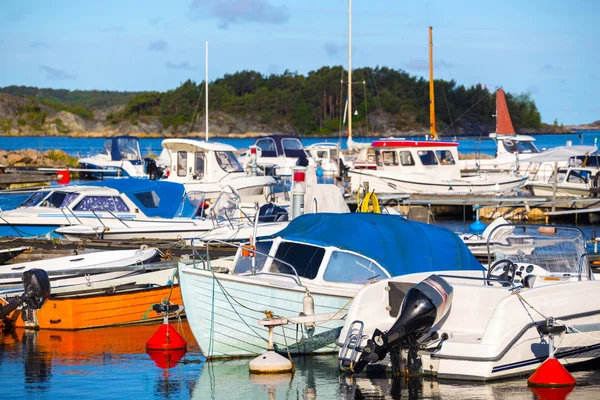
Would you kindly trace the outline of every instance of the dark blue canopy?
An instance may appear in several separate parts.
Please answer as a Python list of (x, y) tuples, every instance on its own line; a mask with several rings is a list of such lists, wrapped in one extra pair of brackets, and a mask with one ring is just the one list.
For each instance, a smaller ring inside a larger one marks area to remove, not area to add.
[[(122, 179), (110, 179), (84, 184), (87, 186), (95, 186), (112, 188), (127, 195), (138, 208), (147, 216), (152, 217), (173, 218), (178, 214), (185, 192), (185, 188), (183, 184), (172, 182), (144, 179), (124, 178)], [(190, 204), (186, 204), (186, 210)]]
[[(295, 135), (269, 135), (258, 138), (255, 144), (259, 146), (261, 150), (262, 157), (276, 157), (282, 155), (289, 157), (306, 157), (306, 154), (303, 148), (291, 148), (284, 146), (283, 139), (297, 139), (301, 143), (300, 137)], [(267, 146), (261, 144), (265, 139), (270, 141), (270, 144)]]
[(484, 269), (457, 234), (443, 227), (410, 221), (400, 216), (365, 213), (318, 213), (314, 214), (306, 214), (295, 219), (284, 229), (274, 236), (290, 240), (322, 246), (332, 246), (342, 249), (353, 251), (375, 260), (393, 276), (422, 272), (429, 272), (447, 270), (480, 270)]

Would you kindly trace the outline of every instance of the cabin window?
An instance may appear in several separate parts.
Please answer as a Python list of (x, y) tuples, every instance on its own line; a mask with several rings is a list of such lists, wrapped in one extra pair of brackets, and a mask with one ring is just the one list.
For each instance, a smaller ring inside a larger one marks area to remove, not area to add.
[(539, 151), (532, 141), (528, 141), (524, 142), (518, 141), (516, 143), (519, 153), (524, 154), (539, 153)]
[(361, 256), (346, 252), (334, 251), (331, 256), (327, 265), (324, 275), (324, 280), (330, 282), (334, 282), (362, 284), (378, 279), (384, 279), (389, 276), (375, 263)]
[(403, 166), (414, 166), (415, 164), (414, 160), (410, 151), (401, 151), (399, 152), (401, 164)]
[(275, 145), (275, 143), (272, 139), (268, 138), (264, 138), (256, 141), (255, 145), (260, 148), (261, 152), (261, 157), (277, 157), (277, 153)]
[(293, 270), (286, 264), (279, 261), (280, 260), (292, 265), (295, 269), (299, 277), (310, 279), (314, 279), (317, 275), (319, 268), (325, 253), (325, 249), (318, 247), (309, 245), (290, 242), (281, 242), (278, 248), (270, 268), (270, 272), (295, 275)]
[(149, 208), (158, 208), (160, 203), (160, 197), (153, 190), (148, 192), (142, 192), (134, 193), (133, 195), (144, 207)]
[(320, 159), (326, 159), (328, 158), (328, 154), (327, 150), (321, 150), (317, 151), (317, 158)]
[(183, 151), (178, 151), (177, 154), (177, 174), (179, 177), (183, 177), (187, 175), (187, 152)]
[(337, 158), (338, 156), (338, 152), (337, 148), (333, 148), (329, 150), (330, 152), (330, 158)]
[(449, 150), (438, 150), (437, 149), (436, 154), (441, 165), (454, 165), (455, 161), (451, 151)]
[(569, 174), (567, 178), (567, 182), (572, 183), (578, 183), (583, 184), (588, 183), (591, 176), (590, 172), (586, 170), (572, 170)]
[[(382, 156), (380, 151), (376, 151), (375, 154), (375, 158), (377, 166), (383, 166)], [(371, 160), (370, 160), (368, 161), (373, 161)]]
[(242, 168), (232, 151), (216, 151), (215, 153), (217, 161), (220, 167), (225, 171), (229, 173), (236, 172), (243, 172)]
[[(568, 171), (563, 169), (559, 169), (558, 171), (557, 178), (557, 183), (560, 183), (564, 181), (566, 176), (567, 176)], [(554, 181), (554, 173), (552, 173), (549, 180), (549, 183), (553, 183)]]
[(302, 143), (298, 139), (294, 138), (281, 139), (281, 143), (283, 148), (284, 155), (288, 157), (307, 157), (303, 147)]
[(205, 159), (204, 152), (195, 152), (195, 166), (194, 179), (201, 179), (204, 177), (205, 169)]
[(67, 207), (73, 200), (79, 196), (79, 193), (52, 192), (50, 195), (39, 204), (42, 207), (58, 208)]
[(421, 150), (417, 152), (422, 164), (426, 166), (432, 165), (436, 165), (438, 164), (437, 160), (433, 151), (429, 151)]
[(20, 206), (21, 207), (32, 207), (37, 205), (47, 196), (49, 192), (47, 191), (39, 191), (35, 192), (24, 201)]
[(116, 196), (86, 196), (72, 209), (75, 211), (100, 211), (123, 212), (129, 212), (130, 210), (121, 198)]
[[(256, 251), (255, 263), (257, 270), (261, 268), (267, 260), (267, 256), (272, 245), (272, 241), (263, 242), (259, 241), (255, 243), (257, 252)], [(237, 274), (241, 274), (246, 273), (251, 271), (252, 265), (252, 257), (242, 257), (240, 254), (234, 267), (234, 272)]]
[(398, 161), (396, 151), (383, 151), (382, 154), (383, 164), (387, 166), (394, 165), (398, 165)]

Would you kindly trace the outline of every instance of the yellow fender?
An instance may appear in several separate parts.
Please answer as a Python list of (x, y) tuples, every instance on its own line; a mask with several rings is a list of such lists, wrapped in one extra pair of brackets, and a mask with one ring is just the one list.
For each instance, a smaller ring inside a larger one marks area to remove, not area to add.
[(360, 205), (358, 212), (362, 212), (366, 213), (368, 212), (377, 213), (381, 213), (380, 205), (377, 197), (373, 191), (366, 193)]

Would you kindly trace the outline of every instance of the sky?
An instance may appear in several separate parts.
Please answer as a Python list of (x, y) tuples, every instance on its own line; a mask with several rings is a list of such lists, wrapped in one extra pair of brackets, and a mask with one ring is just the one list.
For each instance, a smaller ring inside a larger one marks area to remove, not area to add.
[[(281, 73), (287, 70), (305, 74), (326, 65), (347, 65), (348, 0), (130, 0), (0, 0), (0, 86), (19, 85), (56, 88), (137, 91), (173, 89), (186, 80), (203, 81), (205, 74), (205, 42), (209, 41), (209, 81), (240, 70), (255, 70), (264, 74)], [(491, 89), (500, 86), (512, 94), (530, 93), (546, 123), (582, 124), (600, 120), (600, 26), (597, 22), (600, 11), (600, 0), (506, 0), (495, 2), (476, 0), (353, 0), (352, 68), (385, 66), (428, 78), (428, 27), (433, 25), (435, 78), (455, 81), (466, 86), (482, 83)]]

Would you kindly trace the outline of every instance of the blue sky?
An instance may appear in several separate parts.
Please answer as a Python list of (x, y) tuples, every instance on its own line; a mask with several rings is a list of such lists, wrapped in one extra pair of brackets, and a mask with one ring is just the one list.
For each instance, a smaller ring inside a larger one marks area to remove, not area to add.
[[(200, 82), (204, 79), (205, 41), (210, 41), (209, 80), (244, 69), (252, 69), (266, 74), (282, 72), (287, 69), (304, 74), (325, 65), (347, 65), (347, 0), (304, 0), (300, 1), (268, 0), (0, 0), (0, 86), (19, 85), (74, 89), (143, 90), (169, 90), (189, 78)], [(489, 87), (502, 86), (510, 93), (531, 93), (545, 121), (578, 124), (600, 120), (600, 26), (597, 22), (600, 11), (600, 0), (507, 0), (496, 2), (469, 0), (453, 1), (353, 0), (353, 67), (384, 66), (405, 70), (414, 75), (427, 76), (428, 26), (434, 26), (435, 78), (452, 79), (463, 85), (482, 83)]]

